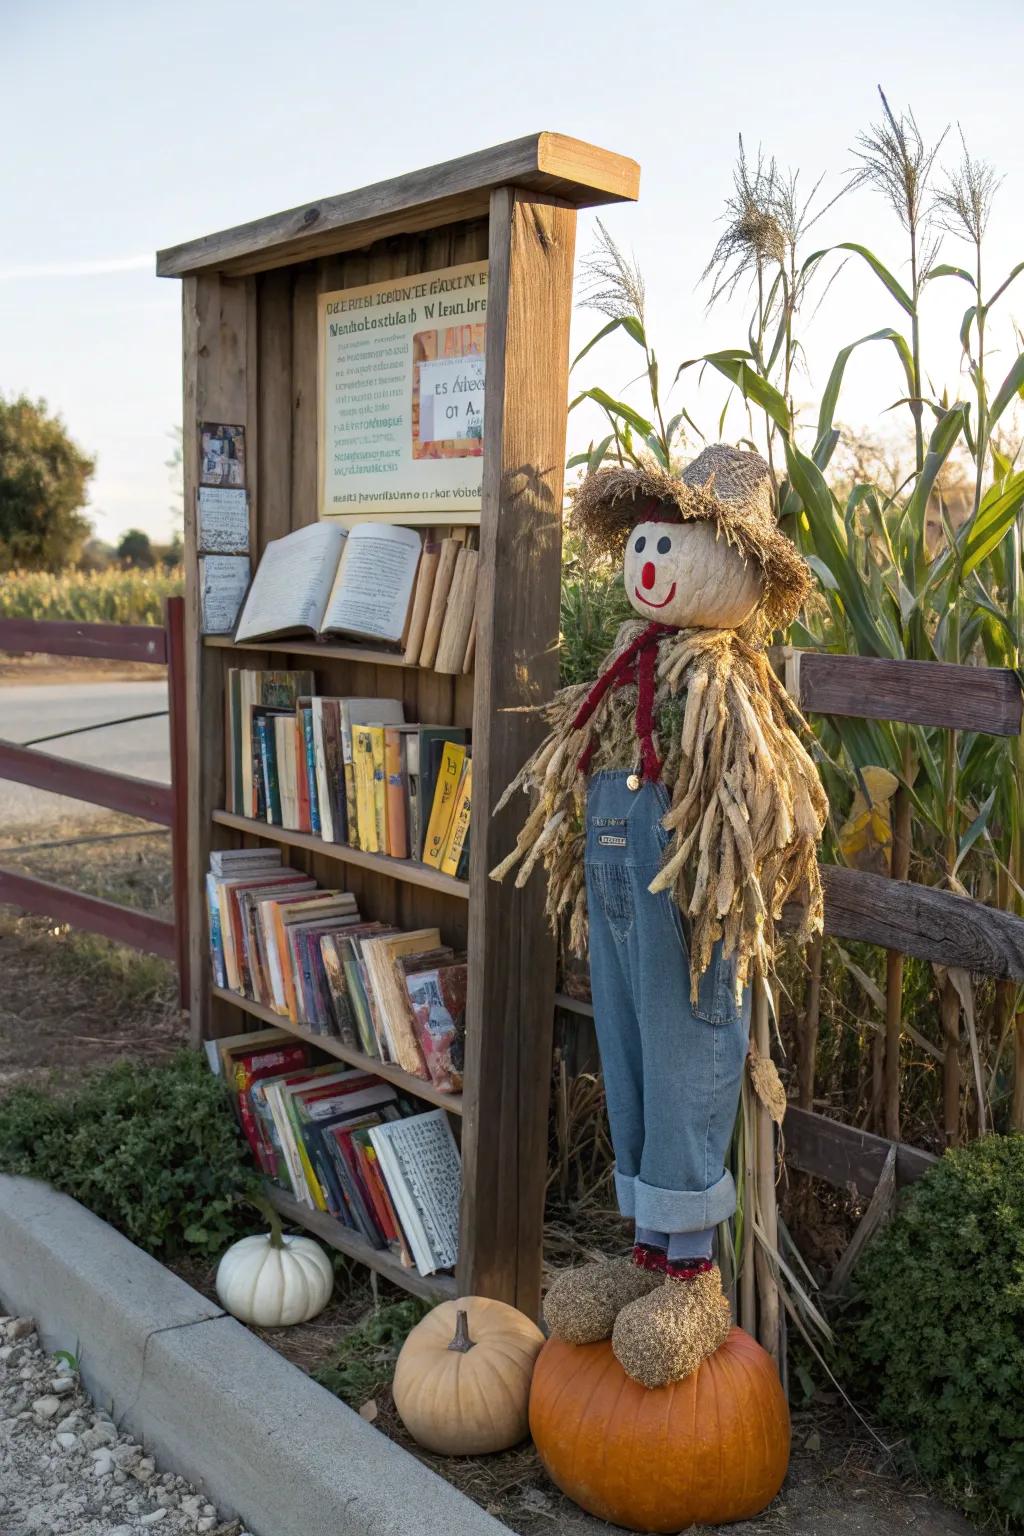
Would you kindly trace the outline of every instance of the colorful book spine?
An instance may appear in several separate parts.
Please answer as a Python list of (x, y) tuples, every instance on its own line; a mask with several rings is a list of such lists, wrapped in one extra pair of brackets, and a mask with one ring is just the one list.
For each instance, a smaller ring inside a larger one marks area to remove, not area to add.
[(369, 727), (359, 725), (353, 729), (353, 761), (355, 780), (356, 813), (358, 846), (365, 851), (375, 853), (381, 851), (377, 835), (377, 818), (374, 793), (374, 768), (372, 735)]
[(311, 833), (319, 838), (322, 834), (316, 769), (316, 758), (311, 707), (303, 707), (301, 711), (305, 768), (309, 806), (309, 814)]
[(261, 777), (263, 782), (265, 818), (268, 823), (278, 826), (282, 826), (282, 817), (276, 758), (276, 746), (273, 725), (273, 717), (257, 716), (257, 726), (260, 748)]
[(406, 815), (405, 792), (402, 770), (402, 733), (392, 727), (384, 729), (384, 759), (386, 810), (387, 851), (391, 856), (404, 859), (409, 856)]
[(207, 873), (205, 882), (209, 928), (209, 942), (214, 984), (221, 988), (226, 988), (227, 984), (216, 877), (211, 873)]
[(457, 791), (461, 778), (466, 749), (458, 744), (446, 741), (443, 747), (431, 812), (424, 843), (423, 862), (439, 870), (454, 814)]
[(450, 830), (440, 865), (441, 872), (455, 877), (458, 873), (469, 832), (472, 797), (472, 759), (466, 758), (461, 781), (457, 792)]
[(386, 854), (389, 850), (389, 838), (387, 822), (387, 798), (384, 727), (370, 726), (369, 730), (372, 756), (374, 824), (377, 851)]

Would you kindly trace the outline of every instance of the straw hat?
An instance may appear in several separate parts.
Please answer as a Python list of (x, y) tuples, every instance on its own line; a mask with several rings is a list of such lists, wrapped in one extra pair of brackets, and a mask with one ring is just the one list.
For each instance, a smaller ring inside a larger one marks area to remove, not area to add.
[(622, 555), (631, 530), (644, 521), (714, 521), (720, 535), (759, 567), (764, 588), (758, 618), (767, 632), (785, 628), (794, 619), (811, 588), (811, 571), (790, 540), (780, 532), (775, 519), (773, 488), (769, 467), (761, 455), (718, 443), (705, 448), (678, 477), (653, 462), (601, 468), (589, 474), (573, 495), (573, 524), (607, 554)]

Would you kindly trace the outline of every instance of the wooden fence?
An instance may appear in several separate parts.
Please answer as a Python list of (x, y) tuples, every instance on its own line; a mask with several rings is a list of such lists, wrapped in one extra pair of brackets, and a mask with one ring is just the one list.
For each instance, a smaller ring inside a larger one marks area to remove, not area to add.
[(185, 863), (185, 834), (187, 810), (184, 696), (184, 599), (172, 598), (167, 601), (164, 627), (11, 619), (0, 620), (0, 652), (15, 655), (38, 654), (167, 666), (171, 782), (169, 786), (103, 768), (75, 763), (36, 748), (22, 746), (0, 739), (0, 778), (107, 808), (171, 829), (175, 920), (167, 920), (44, 880), (0, 864), (0, 903), (8, 903), (177, 962), (181, 1006), (187, 1006), (189, 964)]

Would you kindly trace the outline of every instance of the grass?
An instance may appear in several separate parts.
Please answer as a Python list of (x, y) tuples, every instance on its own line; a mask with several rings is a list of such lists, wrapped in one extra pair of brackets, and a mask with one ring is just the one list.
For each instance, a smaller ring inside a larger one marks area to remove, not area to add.
[(72, 620), (126, 624), (159, 624), (163, 622), (164, 603), (168, 597), (180, 594), (183, 589), (183, 568), (149, 570), (116, 568), (95, 572), (71, 570), (58, 573), (17, 571), (0, 574), (0, 618), (22, 618), (36, 620)]
[[(72, 1081), (81, 1073), (125, 1057), (152, 1059), (171, 1055), (185, 1034), (178, 1010), (176, 976), (170, 963), (47, 918), (0, 905), (0, 1089), (17, 1082)], [(140, 831), (137, 820), (111, 815), (84, 824), (70, 819), (0, 834), (4, 864), (81, 891), (165, 917), (171, 910), (170, 840), (160, 829), (142, 829), (142, 836), (105, 842), (87, 841), (40, 849), (36, 843)]]

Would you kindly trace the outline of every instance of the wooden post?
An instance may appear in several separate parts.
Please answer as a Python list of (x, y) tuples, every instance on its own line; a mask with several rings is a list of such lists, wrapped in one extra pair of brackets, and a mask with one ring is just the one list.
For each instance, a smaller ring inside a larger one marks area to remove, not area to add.
[(489, 872), (513, 846), (518, 805), (492, 819), (492, 808), (544, 731), (539, 715), (521, 712), (547, 702), (557, 686), (559, 560), (575, 213), (564, 205), (509, 187), (491, 193), (484, 470), (474, 720), (474, 828), (471, 853), (466, 1108), (463, 1133), (464, 1175), (460, 1290), (498, 1297), (533, 1315), (539, 1304), (556, 950), (543, 913), (543, 881), (539, 878), (523, 891), (489, 880)]
[(173, 824), (171, 830), (173, 899), (177, 954), (179, 1004), (182, 1010), (188, 1011), (190, 999), (189, 911), (188, 892), (188, 758), (186, 740), (185, 615), (183, 597), (172, 597), (167, 600), (165, 611), (165, 626), (167, 638), (168, 717), (173, 808)]
[[(205, 273), (183, 280), (183, 333), (184, 389), (183, 438), (185, 553), (187, 571), (184, 650), (187, 693), (186, 742), (188, 801), (188, 885), (196, 914), (202, 910), (201, 899), (212, 841), (212, 812), (224, 806), (224, 762), (222, 660), (219, 654), (204, 647), (201, 632), (197, 540), (197, 506), (201, 424), (207, 420), (247, 426), (246, 357), (247, 281)], [(205, 920), (189, 924), (189, 964), (191, 1031), (194, 1044), (206, 1037), (229, 1033), (236, 1025), (236, 1018), (212, 996)], [(246, 456), (252, 456), (255, 446), (247, 427)]]

